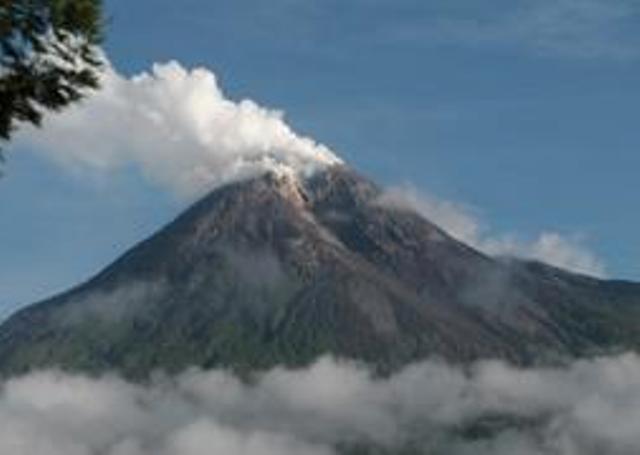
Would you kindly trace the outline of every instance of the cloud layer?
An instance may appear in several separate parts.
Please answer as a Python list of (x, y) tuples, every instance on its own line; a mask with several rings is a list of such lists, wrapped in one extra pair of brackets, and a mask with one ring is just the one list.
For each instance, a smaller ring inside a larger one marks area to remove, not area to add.
[(388, 379), (374, 379), (364, 367), (325, 358), (307, 369), (293, 371), (275, 368), (249, 385), (222, 371), (191, 371), (175, 379), (158, 379), (149, 386), (132, 385), (115, 377), (93, 379), (54, 372), (40, 372), (4, 383), (0, 396), (0, 452), (21, 455), (290, 455), (330, 455), (358, 442), (390, 450), (411, 446), (421, 449), (411, 453), (493, 454), (622, 455), (639, 452), (640, 408), (640, 358), (629, 354), (616, 357), (577, 362), (564, 368), (519, 370), (498, 362), (480, 362), (465, 370), (432, 361), (414, 365)]
[(606, 268), (602, 261), (586, 247), (579, 235), (568, 237), (552, 231), (542, 233), (532, 241), (526, 242), (513, 235), (496, 235), (490, 231), (473, 211), (457, 203), (437, 198), (406, 185), (388, 188), (379, 200), (384, 205), (404, 209), (413, 210), (438, 225), (454, 237), (490, 255), (520, 257), (541, 261), (554, 266), (580, 273), (598, 277), (606, 277)]
[(107, 172), (132, 166), (140, 169), (144, 175), (157, 184), (187, 196), (194, 196), (223, 184), (265, 171), (309, 173), (324, 166), (340, 162), (339, 158), (326, 147), (296, 133), (284, 121), (282, 112), (265, 108), (250, 100), (232, 101), (224, 95), (213, 72), (200, 68), (188, 70), (176, 62), (154, 65), (152, 71), (127, 78), (108, 66), (102, 80), (102, 89), (91, 96), (83, 103), (47, 119), (42, 129), (25, 128), (19, 138), (20, 143), (34, 148), (64, 165), (86, 171)]

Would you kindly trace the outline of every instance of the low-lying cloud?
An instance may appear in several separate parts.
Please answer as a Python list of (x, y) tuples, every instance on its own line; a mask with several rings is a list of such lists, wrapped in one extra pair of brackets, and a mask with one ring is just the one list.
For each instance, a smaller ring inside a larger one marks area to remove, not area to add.
[(124, 284), (114, 289), (79, 292), (68, 300), (61, 311), (56, 314), (56, 322), (65, 326), (85, 323), (89, 320), (110, 324), (119, 323), (129, 317), (136, 316), (146, 310), (145, 303), (161, 297), (167, 293), (168, 287), (166, 281), (161, 280), (153, 282), (138, 281)]
[(102, 77), (102, 87), (83, 102), (47, 119), (41, 129), (25, 127), (19, 136), (19, 143), (33, 148), (65, 166), (86, 171), (105, 173), (134, 166), (154, 183), (191, 198), (226, 183), (266, 171), (310, 173), (319, 168), (340, 162), (339, 158), (328, 148), (294, 132), (285, 121), (283, 112), (262, 107), (252, 100), (233, 101), (225, 96), (214, 73), (204, 68), (188, 69), (175, 62), (153, 65), (153, 70), (127, 78), (108, 65)]
[(458, 203), (441, 199), (420, 191), (410, 186), (395, 186), (387, 189), (380, 198), (380, 204), (390, 207), (412, 210), (438, 225), (455, 238), (490, 255), (520, 257), (541, 261), (557, 267), (596, 277), (606, 277), (606, 268), (603, 262), (585, 246), (583, 240), (579, 235), (567, 236), (551, 231), (544, 232), (531, 241), (527, 242), (514, 235), (502, 235), (493, 233), (472, 210)]
[(480, 362), (463, 369), (432, 360), (411, 366), (388, 379), (375, 378), (363, 366), (324, 358), (305, 370), (273, 369), (248, 384), (223, 371), (190, 371), (176, 378), (158, 378), (147, 386), (130, 384), (114, 376), (97, 379), (46, 371), (7, 381), (0, 391), (0, 453), (19, 455), (250, 455), (326, 455), (344, 453), (358, 444), (393, 453), (401, 448), (412, 447), (417, 454), (495, 454), (618, 455), (640, 453), (640, 358), (633, 353), (614, 357), (578, 361), (563, 368), (518, 369), (496, 361)]

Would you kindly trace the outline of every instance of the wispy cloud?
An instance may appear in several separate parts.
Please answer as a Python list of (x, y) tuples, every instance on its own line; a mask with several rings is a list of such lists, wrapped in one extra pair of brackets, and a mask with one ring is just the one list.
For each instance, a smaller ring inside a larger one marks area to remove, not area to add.
[[(454, 45), (465, 48), (490, 50), (509, 50), (520, 53), (582, 59), (628, 60), (640, 57), (640, 4), (637, 0), (515, 0), (488, 2), (473, 2), (462, 0), (366, 0), (307, 2), (291, 0), (275, 0), (267, 4), (256, 0), (244, 0), (230, 5), (216, 7), (215, 14), (194, 14), (182, 8), (175, 13), (181, 15), (189, 14), (189, 22), (208, 26), (232, 35), (242, 32), (244, 38), (250, 32), (253, 44), (259, 45), (266, 40), (288, 50), (310, 53), (316, 56), (352, 58), (353, 50), (383, 46), (402, 46), (431, 47)], [(244, 25), (249, 20), (253, 26), (249, 30)]]
[(477, 8), (456, 8), (454, 13), (435, 14), (433, 18), (424, 18), (408, 23), (396, 23), (389, 33), (389, 38), (407, 43), (422, 44), (454, 44), (480, 48), (500, 48), (532, 52), (537, 54), (576, 58), (634, 59), (640, 56), (640, 35), (638, 25), (640, 18), (640, 4), (634, 0), (536, 0), (532, 1), (516, 1), (503, 4), (498, 8), (488, 5), (483, 12)]
[(600, 277), (606, 277), (606, 266), (585, 244), (583, 236), (574, 234), (568, 236), (552, 231), (543, 232), (532, 241), (525, 241), (519, 235), (495, 233), (476, 212), (462, 204), (438, 198), (417, 189), (409, 185), (389, 187), (379, 201), (384, 205), (413, 210), (441, 227), (454, 237), (490, 255), (528, 258), (579, 273)]

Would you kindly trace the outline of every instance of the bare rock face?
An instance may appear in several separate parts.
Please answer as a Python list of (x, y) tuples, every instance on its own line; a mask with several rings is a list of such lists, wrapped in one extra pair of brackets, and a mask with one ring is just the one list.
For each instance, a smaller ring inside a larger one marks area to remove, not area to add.
[(144, 378), (156, 369), (174, 372), (192, 366), (226, 366), (242, 370), (305, 364), (326, 353), (362, 360), (385, 372), (433, 355), (460, 363), (482, 358), (499, 358), (521, 364), (552, 362), (619, 349), (637, 349), (640, 345), (640, 284), (594, 280), (541, 264), (490, 258), (457, 241), (429, 221), (412, 212), (379, 203), (379, 187), (345, 167), (338, 166), (305, 179), (287, 175), (269, 175), (221, 188), (208, 195), (155, 235), (141, 243), (88, 282), (68, 292), (20, 311), (0, 327), (0, 371), (8, 375), (48, 366), (88, 372), (117, 370), (132, 378)]

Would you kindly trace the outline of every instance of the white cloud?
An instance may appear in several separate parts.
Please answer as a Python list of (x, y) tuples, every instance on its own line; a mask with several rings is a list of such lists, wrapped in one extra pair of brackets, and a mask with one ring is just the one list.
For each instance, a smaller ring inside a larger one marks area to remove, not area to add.
[(579, 234), (567, 237), (555, 232), (542, 232), (534, 241), (527, 243), (519, 241), (513, 237), (491, 238), (485, 238), (479, 247), (490, 254), (501, 256), (513, 256), (530, 258), (579, 273), (599, 277), (607, 277), (606, 268), (602, 260), (587, 248)]
[(453, 13), (433, 14), (431, 18), (420, 17), (420, 23), (400, 24), (389, 32), (390, 38), (407, 43), (453, 43), (471, 46), (522, 50), (539, 54), (576, 58), (604, 58), (621, 60), (634, 59), (640, 55), (638, 48), (640, 41), (635, 25), (640, 13), (639, 4), (634, 0), (537, 0), (533, 1), (512, 1), (496, 7), (479, 9), (472, 5), (455, 9)]
[(471, 245), (477, 246), (482, 233), (484, 229), (479, 220), (478, 216), (474, 214), (470, 208), (458, 203), (437, 198), (427, 193), (419, 191), (415, 187), (408, 185), (392, 186), (385, 189), (378, 202), (384, 206), (406, 210), (415, 211), (430, 221), (438, 225), (448, 233), (459, 240)]
[(606, 277), (606, 268), (601, 260), (584, 245), (584, 241), (579, 235), (565, 236), (553, 231), (544, 232), (532, 241), (527, 242), (514, 235), (501, 235), (493, 233), (473, 210), (461, 204), (437, 198), (421, 192), (410, 186), (397, 186), (388, 188), (381, 197), (379, 202), (384, 205), (404, 209), (413, 210), (442, 228), (453, 237), (490, 255), (523, 257), (544, 262), (554, 266), (580, 273), (598, 277)]
[[(176, 378), (161, 378), (146, 386), (130, 384), (116, 377), (89, 378), (53, 372), (39, 372), (5, 382), (0, 392), (0, 452), (21, 455), (328, 455), (337, 453), (337, 444), (362, 442), (392, 449), (414, 444), (429, 453), (492, 455), (517, 453), (566, 455), (627, 454), (640, 452), (640, 359), (634, 353), (620, 356), (575, 362), (563, 368), (518, 369), (497, 361), (485, 361), (461, 369), (434, 360), (416, 364), (388, 378), (374, 378), (365, 367), (325, 358), (304, 370), (274, 369), (258, 377), (249, 386), (224, 371), (190, 371)], [(465, 430), (482, 425), (492, 429), (482, 438), (464, 438)]]
[(198, 195), (217, 186), (268, 170), (307, 173), (340, 161), (328, 148), (296, 133), (284, 121), (282, 112), (264, 108), (249, 99), (236, 102), (225, 97), (214, 73), (202, 68), (188, 70), (176, 62), (154, 65), (152, 71), (127, 78), (119, 74), (108, 64), (102, 79), (102, 88), (82, 103), (54, 116), (48, 116), (42, 129), (25, 127), (18, 138), (20, 143), (34, 148), (65, 166), (106, 173), (123, 168), (134, 166), (155, 183), (188, 196)]

